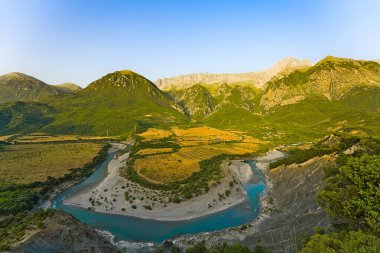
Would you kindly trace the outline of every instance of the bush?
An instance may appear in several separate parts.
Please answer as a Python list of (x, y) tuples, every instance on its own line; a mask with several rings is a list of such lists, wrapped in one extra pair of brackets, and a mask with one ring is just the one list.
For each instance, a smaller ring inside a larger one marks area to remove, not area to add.
[(317, 234), (313, 235), (301, 251), (301, 253), (329, 252), (354, 253), (359, 253), (363, 252), (370, 253), (375, 253), (379, 252), (380, 246), (380, 238), (374, 235), (360, 231), (342, 231), (338, 233), (324, 234)]
[(318, 203), (326, 210), (328, 214), (332, 217), (339, 223), (353, 226), (357, 228), (368, 228), (378, 234), (380, 233), (380, 194), (379, 190), (380, 184), (380, 155), (364, 155), (361, 157), (356, 157), (348, 159), (347, 164), (339, 168), (339, 174), (329, 178), (326, 188), (318, 194), (317, 199)]

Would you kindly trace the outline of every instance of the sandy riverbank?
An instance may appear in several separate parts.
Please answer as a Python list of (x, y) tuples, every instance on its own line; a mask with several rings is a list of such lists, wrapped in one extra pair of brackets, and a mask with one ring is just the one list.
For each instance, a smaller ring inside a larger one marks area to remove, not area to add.
[[(168, 202), (164, 192), (156, 191), (144, 188), (139, 185), (128, 180), (120, 175), (120, 170), (124, 167), (129, 156), (129, 152), (122, 155), (114, 157), (110, 162), (107, 169), (109, 173), (102, 182), (93, 188), (87, 190), (65, 200), (63, 204), (78, 206), (84, 208), (90, 208), (98, 212), (132, 216), (147, 219), (164, 220), (168, 221), (187, 220), (213, 213), (229, 208), (242, 202), (246, 199), (246, 193), (241, 183), (248, 182), (252, 176), (252, 172), (249, 165), (241, 161), (236, 161), (226, 162), (222, 164), (222, 169), (226, 175), (218, 185), (211, 187), (209, 192), (185, 201), (178, 203)], [(231, 187), (229, 183), (235, 179), (239, 182)], [(121, 147), (113, 144), (113, 152)], [(125, 192), (128, 192), (129, 198), (128, 202), (125, 197)], [(226, 189), (230, 191), (229, 196), (225, 196)], [(150, 206), (153, 210), (148, 210), (143, 206)], [(221, 199), (219, 195), (225, 195)]]

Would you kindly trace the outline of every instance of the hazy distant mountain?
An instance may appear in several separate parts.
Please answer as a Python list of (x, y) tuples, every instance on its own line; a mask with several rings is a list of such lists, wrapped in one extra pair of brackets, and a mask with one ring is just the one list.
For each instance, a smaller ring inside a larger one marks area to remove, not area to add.
[(230, 74), (226, 73), (220, 74), (202, 73), (185, 75), (181, 75), (176, 77), (166, 78), (159, 79), (155, 82), (158, 87), (163, 90), (167, 90), (180, 89), (187, 88), (197, 83), (205, 85), (216, 85), (224, 83), (230, 84), (251, 85), (260, 88), (274, 76), (284, 71), (290, 71), (302, 67), (307, 67), (313, 64), (308, 60), (301, 60), (294, 58), (285, 58), (267, 70), (254, 72), (235, 74)]
[(332, 100), (339, 99), (343, 97), (354, 88), (369, 86), (376, 87), (380, 87), (380, 64), (373, 61), (366, 61), (332, 57), (328, 56), (313, 66), (309, 68), (301, 70), (297, 70), (281, 77), (272, 79), (267, 85), (267, 87), (262, 97), (260, 105), (267, 110), (279, 106), (297, 103), (309, 97), (318, 97), (322, 99)]
[(0, 77), (0, 103), (12, 102), (17, 101), (35, 101), (47, 98), (53, 95), (63, 94), (76, 92), (72, 83), (69, 87), (68, 85), (58, 86), (49, 85), (31, 76), (22, 73), (14, 72), (1, 76)]
[(56, 85), (54, 86), (63, 92), (68, 93), (75, 93), (83, 89), (79, 86), (73, 83), (64, 83), (62, 84)]

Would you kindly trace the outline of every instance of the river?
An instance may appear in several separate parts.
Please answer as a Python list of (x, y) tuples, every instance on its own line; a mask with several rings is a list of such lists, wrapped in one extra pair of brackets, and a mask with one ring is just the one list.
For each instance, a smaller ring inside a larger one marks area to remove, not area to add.
[(266, 187), (265, 178), (262, 171), (256, 168), (256, 162), (252, 160), (247, 161), (251, 168), (255, 178), (254, 182), (249, 182), (243, 185), (247, 192), (246, 200), (240, 204), (216, 213), (189, 220), (181, 221), (162, 221), (143, 219), (122, 215), (108, 214), (91, 211), (81, 208), (62, 204), (64, 199), (87, 189), (101, 182), (107, 176), (107, 165), (113, 159), (113, 154), (109, 154), (107, 159), (103, 163), (99, 165), (95, 172), (90, 176), (56, 196), (53, 200), (53, 208), (61, 209), (77, 218), (78, 220), (98, 229), (108, 231), (114, 235), (116, 240), (160, 243), (164, 240), (185, 234), (191, 234), (203, 232), (209, 232), (237, 226), (245, 224), (254, 219), (260, 214), (260, 194), (263, 193)]

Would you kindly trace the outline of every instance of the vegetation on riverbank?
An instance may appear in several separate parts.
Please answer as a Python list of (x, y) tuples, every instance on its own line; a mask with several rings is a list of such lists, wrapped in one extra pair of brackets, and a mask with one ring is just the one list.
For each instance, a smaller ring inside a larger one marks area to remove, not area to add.
[(349, 148), (360, 141), (359, 137), (342, 133), (340, 134), (335, 134), (328, 137), (320, 141), (308, 149), (293, 149), (288, 151), (289, 157), (274, 162), (270, 164), (270, 169), (276, 168), (281, 165), (289, 165), (295, 163), (299, 164), (305, 162), (310, 159), (314, 157), (321, 156), (335, 152), (341, 152)]

